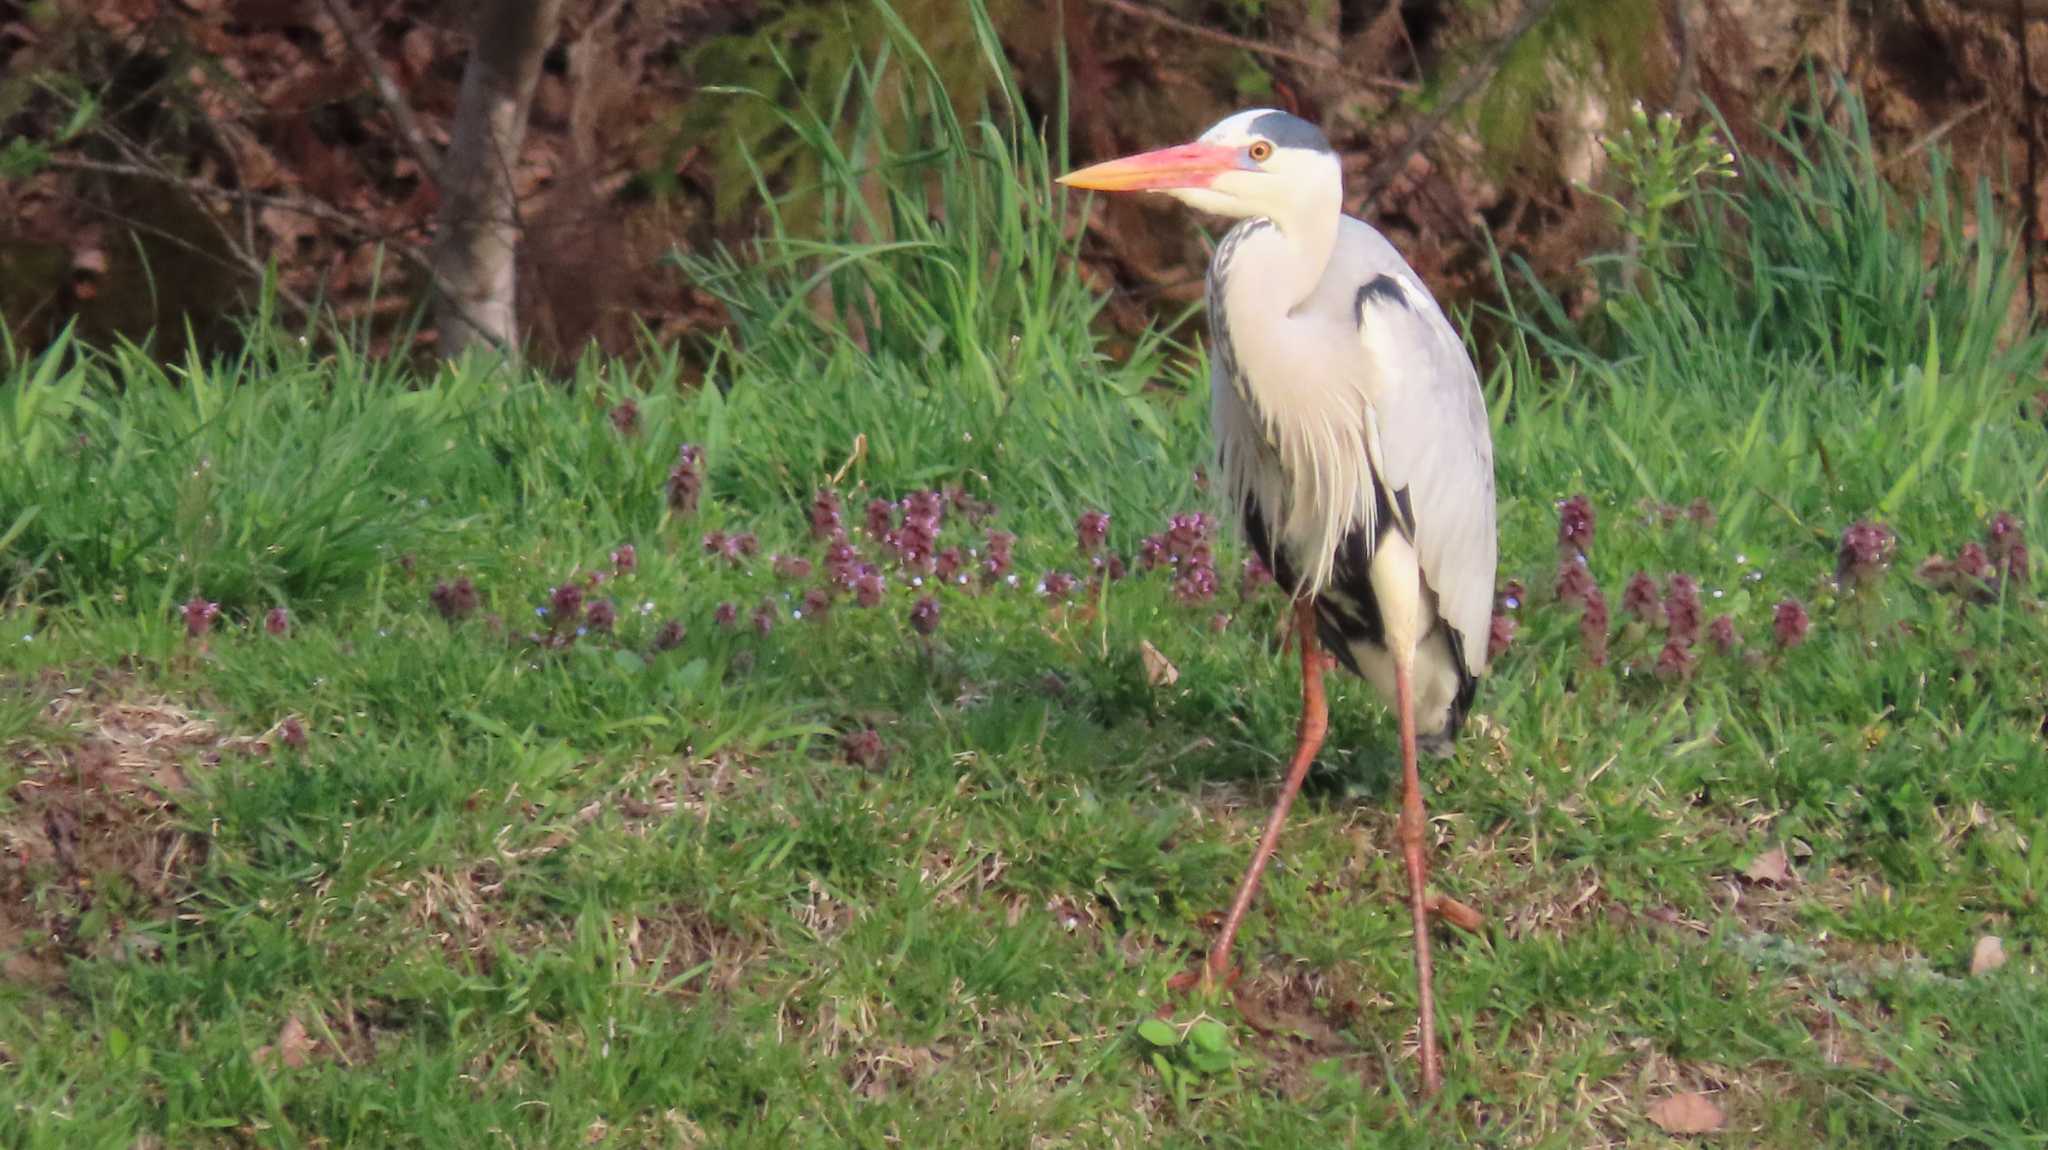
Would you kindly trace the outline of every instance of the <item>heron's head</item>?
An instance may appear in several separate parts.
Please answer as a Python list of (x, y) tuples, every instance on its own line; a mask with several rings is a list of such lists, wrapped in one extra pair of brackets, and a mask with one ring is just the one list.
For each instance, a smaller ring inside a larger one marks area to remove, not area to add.
[(1086, 189), (1123, 192), (1143, 191), (1164, 193), (1196, 209), (1233, 218), (1267, 217), (1286, 229), (1290, 222), (1320, 216), (1332, 217), (1341, 210), (1342, 180), (1339, 159), (1315, 124), (1271, 108), (1236, 113), (1214, 125), (1193, 142), (1096, 164), (1059, 177), (1060, 184)]

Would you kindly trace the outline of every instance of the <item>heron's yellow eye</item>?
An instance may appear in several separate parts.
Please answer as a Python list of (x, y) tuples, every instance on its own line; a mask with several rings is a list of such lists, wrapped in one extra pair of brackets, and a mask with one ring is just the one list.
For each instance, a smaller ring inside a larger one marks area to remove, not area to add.
[(1249, 158), (1255, 162), (1262, 163), (1272, 156), (1273, 146), (1265, 140), (1257, 140), (1250, 145), (1248, 151)]

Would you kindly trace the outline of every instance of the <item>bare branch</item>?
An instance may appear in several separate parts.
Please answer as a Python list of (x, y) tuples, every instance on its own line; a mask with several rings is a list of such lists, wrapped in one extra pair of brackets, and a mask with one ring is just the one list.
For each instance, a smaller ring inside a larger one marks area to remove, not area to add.
[(1955, 7), (1965, 10), (2000, 16), (2010, 16), (2017, 12), (2026, 19), (2033, 20), (2048, 19), (2048, 0), (1949, 0)]
[(1373, 203), (1408, 161), (1441, 127), (1444, 122), (1490, 82), (1511, 49), (1551, 12), (1557, 0), (1530, 0), (1514, 26), (1488, 48), (1482, 59), (1466, 71), (1433, 111), (1412, 129), (1401, 147), (1381, 158), (1368, 172), (1362, 183), (1366, 190), (1365, 203)]
[[(1097, 4), (1132, 17), (1196, 38), (1320, 70), (1335, 68), (1344, 70), (1343, 61), (1333, 55), (1311, 54), (1268, 42), (1248, 38), (1196, 24), (1131, 0), (1092, 0)], [(1355, 75), (1348, 77), (1362, 84), (1400, 92), (1414, 92), (1419, 86), (1410, 82), (1387, 77)]]
[(347, 228), (359, 234), (376, 234), (360, 220), (320, 202), (308, 199), (224, 188), (196, 178), (183, 176), (165, 169), (135, 164), (110, 162), (65, 155), (54, 155), (47, 158), (47, 166), (58, 170), (85, 172), (146, 180), (175, 187), (194, 197), (210, 197), (237, 203), (276, 208)]
[[(318, 200), (225, 188), (157, 166), (92, 160), (84, 157), (57, 155), (46, 160), (51, 169), (92, 173), (150, 181), (175, 188), (194, 201), (209, 199), (277, 209), (321, 221), (370, 241), (387, 246), (407, 264), (424, 274), (437, 292), (446, 297), (431, 261), (415, 246), (390, 233), (375, 228), (359, 218)], [(161, 229), (132, 220), (100, 205), (77, 201), (127, 226), (146, 232), (218, 264), (243, 270), (261, 280), (266, 268), (254, 253), (230, 242), (228, 260)], [(280, 296), (296, 309), (310, 318), (311, 309), (307, 302), (279, 283)]]
[(411, 106), (376, 52), (376, 48), (367, 31), (348, 8), (345, 0), (324, 0), (325, 9), (341, 30), (353, 53), (360, 58), (369, 74), (373, 87), (391, 119), (395, 129), (428, 180), (439, 186), (441, 182), (441, 157), (428, 140)]

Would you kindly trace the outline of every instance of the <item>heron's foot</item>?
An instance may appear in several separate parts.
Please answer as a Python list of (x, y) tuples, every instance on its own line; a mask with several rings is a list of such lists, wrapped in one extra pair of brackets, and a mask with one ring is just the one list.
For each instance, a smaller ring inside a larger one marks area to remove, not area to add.
[(1447, 895), (1433, 895), (1426, 902), (1425, 907), (1428, 912), (1460, 930), (1472, 934), (1483, 933), (1486, 919), (1477, 910)]

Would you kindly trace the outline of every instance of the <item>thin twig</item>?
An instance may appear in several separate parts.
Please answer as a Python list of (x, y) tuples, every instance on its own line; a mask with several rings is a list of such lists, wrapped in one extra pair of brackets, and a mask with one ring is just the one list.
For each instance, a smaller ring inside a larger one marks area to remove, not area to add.
[(103, 161), (64, 155), (47, 157), (47, 166), (58, 170), (84, 172), (141, 179), (177, 187), (191, 194), (279, 209), (345, 227), (365, 236), (380, 235), (359, 219), (314, 200), (220, 187), (202, 180), (147, 166)]
[(391, 119), (399, 136), (420, 166), (425, 177), (437, 186), (441, 185), (441, 157), (427, 139), (415, 113), (378, 55), (367, 31), (348, 9), (345, 0), (324, 0), (325, 9), (341, 30), (353, 53), (360, 58), (371, 79), (372, 86)]
[[(199, 205), (199, 213), (218, 236), (222, 246), (242, 269), (260, 284), (269, 278), (265, 262), (258, 258), (253, 247), (245, 248), (234, 236), (231, 230), (212, 212)], [(137, 175), (161, 172), (167, 182), (183, 185), (188, 181), (169, 172), (144, 149), (110, 126), (104, 124), (94, 134), (110, 143), (131, 162), (122, 167), (131, 167)], [(274, 282), (279, 298), (309, 319), (314, 315), (311, 305), (283, 282), (281, 277)], [(124, 218), (110, 210), (106, 213), (118, 219)], [(132, 227), (135, 222), (123, 220)]]
[(1366, 191), (1364, 202), (1370, 205), (1384, 191), (1394, 175), (1405, 167), (1408, 161), (1463, 104), (1489, 83), (1510, 50), (1554, 9), (1556, 0), (1532, 0), (1510, 31), (1490, 46), (1480, 62), (1466, 72), (1434, 111), (1411, 130), (1403, 145), (1377, 162), (1368, 172), (1363, 182)]
[(2018, 53), (2021, 76), (2021, 118), (2025, 148), (2026, 180), (2022, 225), (2024, 229), (2022, 248), (2029, 324), (2038, 313), (2035, 282), (2039, 197), (2037, 95), (2031, 64), (2024, 0), (2011, 0), (2013, 31), (2018, 43)]
[(1896, 165), (1908, 160), (1939, 141), (1966, 120), (1989, 107), (1991, 101), (1986, 99), (1964, 108), (1933, 128), (1885, 162), (1889, 165)]
[(2011, 14), (2024, 19), (2048, 19), (2048, 0), (1951, 0), (1955, 7), (1965, 10), (1994, 14)]
[[(51, 168), (147, 180), (181, 189), (190, 199), (212, 198), (276, 208), (337, 226), (363, 238), (385, 245), (407, 263), (426, 275), (430, 286), (446, 295), (443, 283), (429, 259), (415, 247), (390, 233), (374, 228), (359, 218), (315, 200), (225, 188), (144, 164), (115, 163), (61, 155), (47, 158)], [(102, 207), (104, 213), (129, 226), (138, 227), (225, 266), (242, 268), (261, 281), (266, 274), (263, 263), (223, 234), (233, 260), (225, 260), (161, 229), (149, 228)], [(286, 302), (310, 317), (311, 306), (280, 282), (277, 289)], [(457, 310), (465, 320), (473, 323), (474, 317), (458, 301)]]
[[(1319, 70), (1343, 69), (1343, 62), (1333, 55), (1318, 55), (1205, 27), (1130, 0), (1093, 0), (1093, 2), (1132, 17), (1200, 39)], [(1415, 83), (1387, 77), (1346, 74), (1348, 78), (1367, 85), (1404, 93), (1419, 90)]]
[[(238, 258), (229, 258), (163, 228), (121, 213), (101, 202), (59, 191), (53, 194), (57, 200), (98, 214), (131, 231), (148, 235), (198, 258), (226, 269), (246, 273), (252, 270)], [(310, 308), (304, 301), (279, 284), (280, 297), (295, 310), (310, 316)], [(263, 269), (259, 266), (253, 270), (260, 280)]]

